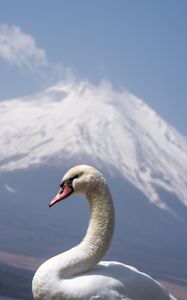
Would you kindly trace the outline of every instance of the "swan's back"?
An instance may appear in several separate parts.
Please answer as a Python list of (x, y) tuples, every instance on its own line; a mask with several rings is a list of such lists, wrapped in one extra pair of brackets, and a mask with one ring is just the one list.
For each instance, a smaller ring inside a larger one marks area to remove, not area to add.
[[(68, 294), (66, 299), (75, 300), (90, 300), (94, 299), (105, 300), (116, 300), (120, 299), (127, 300), (176, 300), (174, 297), (170, 296), (166, 290), (157, 282), (147, 275), (138, 271), (138, 270), (133, 267), (116, 262), (110, 261), (103, 261), (98, 263), (94, 270), (83, 274), (78, 275), (74, 277), (63, 280), (60, 288)], [(68, 298), (68, 295), (71, 295), (71, 298)], [(61, 300), (64, 298), (58, 298)]]

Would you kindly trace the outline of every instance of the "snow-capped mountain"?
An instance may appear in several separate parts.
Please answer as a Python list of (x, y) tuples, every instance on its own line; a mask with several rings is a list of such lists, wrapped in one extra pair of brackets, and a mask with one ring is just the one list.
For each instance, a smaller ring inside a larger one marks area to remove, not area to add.
[(111, 172), (121, 174), (147, 196), (153, 202), (163, 209), (167, 207), (161, 200), (158, 192), (160, 188), (177, 196), (187, 206), (187, 139), (177, 132), (173, 127), (169, 125), (141, 100), (127, 91), (115, 91), (108, 82), (102, 82), (98, 87), (87, 82), (71, 83), (60, 82), (41, 93), (23, 98), (3, 101), (0, 102), (0, 137), (1, 141), (0, 154), (0, 171), (3, 172), (21, 169), (42, 164), (61, 164), (65, 161), (78, 157), (80, 162), (84, 163), (91, 162), (98, 167), (103, 166)]

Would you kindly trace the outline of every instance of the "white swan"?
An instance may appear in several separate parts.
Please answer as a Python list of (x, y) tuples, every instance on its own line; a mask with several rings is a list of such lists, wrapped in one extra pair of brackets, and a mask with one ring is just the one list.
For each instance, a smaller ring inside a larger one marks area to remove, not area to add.
[(34, 299), (39, 300), (93, 300), (97, 299), (106, 300), (115, 300), (119, 299), (130, 300), (177, 300), (173, 296), (168, 293), (160, 284), (147, 275), (130, 266), (118, 262), (108, 261), (99, 261), (105, 254), (110, 244), (112, 238), (114, 226), (114, 210), (111, 195), (107, 183), (103, 176), (99, 171), (92, 167), (84, 165), (80, 165), (72, 168), (63, 177), (60, 190), (54, 199), (50, 202), (49, 206), (51, 206), (72, 194), (85, 194), (88, 200), (90, 208), (90, 219), (88, 228), (85, 236), (81, 243), (71, 249), (48, 260), (40, 266), (34, 276), (32, 287)]

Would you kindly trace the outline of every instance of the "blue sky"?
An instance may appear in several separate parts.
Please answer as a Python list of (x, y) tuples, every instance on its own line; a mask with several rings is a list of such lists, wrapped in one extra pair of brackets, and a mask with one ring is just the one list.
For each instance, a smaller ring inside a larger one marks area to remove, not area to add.
[[(184, 134), (187, 134), (186, 118), (187, 108), (187, 0), (181, 0), (67, 0), (14, 1), (9, 0), (1, 0), (0, 19), (0, 100), (29, 94), (41, 90), (60, 79), (67, 73), (74, 73), (78, 79), (85, 79), (97, 84), (103, 79), (110, 80), (115, 88), (126, 88), (146, 102), (166, 120)], [(6, 37), (6, 48), (4, 42)]]

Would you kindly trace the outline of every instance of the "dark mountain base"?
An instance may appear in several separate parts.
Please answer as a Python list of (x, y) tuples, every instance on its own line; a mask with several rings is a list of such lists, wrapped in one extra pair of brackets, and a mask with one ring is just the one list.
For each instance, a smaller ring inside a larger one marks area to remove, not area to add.
[(33, 275), (32, 272), (27, 271), (22, 269), (16, 268), (9, 266), (0, 264), (0, 275), (1, 273), (0, 280), (0, 296), (5, 296), (19, 299), (28, 300), (33, 300), (31, 288), (31, 283)]

